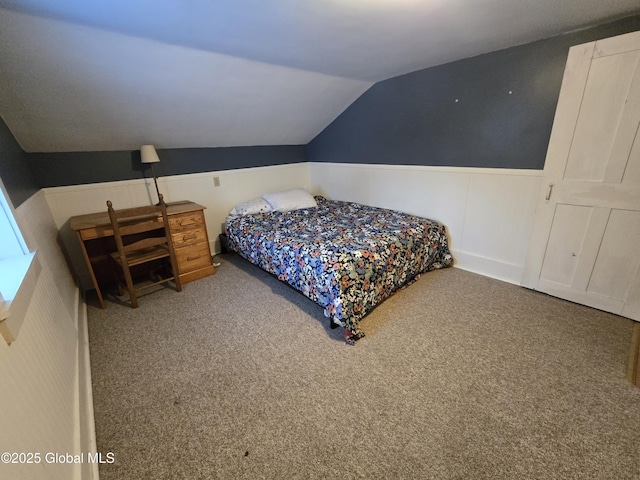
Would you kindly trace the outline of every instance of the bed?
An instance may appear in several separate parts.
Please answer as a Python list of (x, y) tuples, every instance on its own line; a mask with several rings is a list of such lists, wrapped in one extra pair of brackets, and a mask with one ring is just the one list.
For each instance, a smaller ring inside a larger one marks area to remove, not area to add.
[(303, 201), (279, 202), (269, 195), (247, 202), (233, 209), (226, 221), (227, 247), (253, 264), (273, 274), (321, 306), (334, 327), (339, 325), (345, 328), (345, 341), (352, 344), (364, 335), (358, 324), (374, 307), (425, 272), (452, 265), (445, 226), (432, 220), (395, 211), (342, 201), (329, 200), (321, 196), (312, 197), (304, 190), (297, 190)]

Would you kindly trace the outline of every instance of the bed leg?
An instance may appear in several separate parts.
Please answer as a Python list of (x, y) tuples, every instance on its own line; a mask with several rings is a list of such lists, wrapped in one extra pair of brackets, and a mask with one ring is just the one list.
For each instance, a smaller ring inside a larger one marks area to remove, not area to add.
[(339, 325), (336, 323), (335, 323), (333, 319), (330, 319), (330, 328), (332, 329), (336, 329)]

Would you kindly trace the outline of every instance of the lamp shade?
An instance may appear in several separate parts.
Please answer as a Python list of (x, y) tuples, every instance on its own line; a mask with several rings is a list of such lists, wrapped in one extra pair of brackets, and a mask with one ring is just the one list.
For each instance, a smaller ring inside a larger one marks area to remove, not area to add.
[(141, 163), (155, 163), (160, 162), (160, 160), (155, 149), (153, 145), (141, 145)]

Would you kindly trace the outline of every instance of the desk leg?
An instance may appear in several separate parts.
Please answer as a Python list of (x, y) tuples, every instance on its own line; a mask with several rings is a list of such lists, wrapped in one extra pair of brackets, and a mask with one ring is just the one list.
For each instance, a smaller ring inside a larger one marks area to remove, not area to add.
[(627, 379), (636, 386), (640, 388), (640, 322), (634, 322), (634, 326), (631, 345), (627, 375)]
[(83, 255), (88, 269), (93, 283), (93, 285), (96, 291), (101, 308), (105, 309), (106, 307), (99, 285), (97, 281), (93, 267), (84, 242), (79, 231), (78, 230), (77, 234)]

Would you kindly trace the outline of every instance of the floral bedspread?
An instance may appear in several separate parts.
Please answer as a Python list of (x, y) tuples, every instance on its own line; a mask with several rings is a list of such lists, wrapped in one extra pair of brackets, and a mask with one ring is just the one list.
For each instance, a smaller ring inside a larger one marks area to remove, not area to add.
[(360, 320), (378, 304), (423, 272), (450, 266), (453, 260), (449, 250), (445, 227), (435, 221), (394, 211), (349, 202), (333, 201), (317, 196), (318, 207), (287, 212), (273, 212), (227, 218), (226, 227), (228, 247), (259, 267), (275, 275), (324, 308), (325, 315), (347, 330), (349, 344), (365, 335), (358, 326)]

